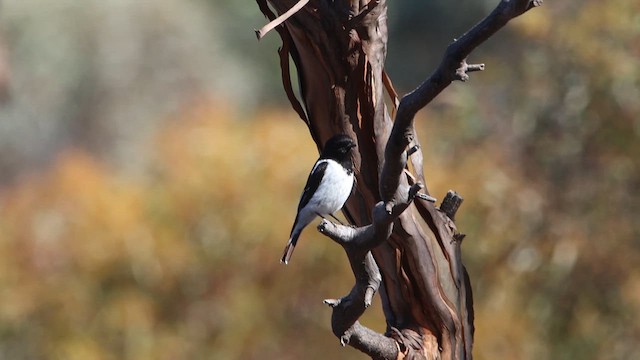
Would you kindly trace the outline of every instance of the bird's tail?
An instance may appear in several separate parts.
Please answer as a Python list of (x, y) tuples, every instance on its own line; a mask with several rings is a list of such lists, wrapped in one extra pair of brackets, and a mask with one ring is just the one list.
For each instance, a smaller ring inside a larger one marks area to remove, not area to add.
[(293, 252), (295, 247), (297, 243), (298, 238), (300, 234), (299, 232), (295, 233), (292, 233), (290, 238), (285, 248), (281, 259), (280, 262), (284, 264), (288, 264)]

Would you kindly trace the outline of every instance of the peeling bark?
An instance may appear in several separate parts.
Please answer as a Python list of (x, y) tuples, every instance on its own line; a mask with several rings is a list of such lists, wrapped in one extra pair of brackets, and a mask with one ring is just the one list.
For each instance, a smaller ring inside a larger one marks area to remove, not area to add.
[[(470, 72), (484, 70), (484, 64), (467, 64), (466, 59), (470, 53), (512, 19), (541, 4), (541, 0), (502, 0), (493, 12), (466, 33), (449, 45), (440, 64), (430, 77), (399, 101), (390, 79), (384, 71), (387, 43), (386, 0), (310, 0), (257, 0), (260, 9), (271, 22), (257, 33), (259, 38), (275, 27), (284, 43), (280, 50), (283, 85), (293, 107), (307, 125), (313, 139), (319, 147), (334, 134), (345, 133), (357, 140), (359, 152), (354, 156), (357, 182), (356, 190), (342, 210), (353, 227), (322, 221), (317, 229), (344, 248), (356, 279), (352, 292), (341, 298), (324, 300), (332, 309), (332, 329), (342, 344), (355, 347), (375, 359), (471, 359), (473, 340), (473, 305), (469, 277), (461, 261), (461, 243), (464, 236), (458, 232), (453, 221), (463, 198), (450, 190), (438, 209), (426, 187), (418, 138), (414, 130), (414, 116), (454, 80), (467, 81)], [(378, 291), (381, 298), (387, 324), (387, 332), (381, 335), (357, 322)], [(292, 57), (298, 72), (301, 100), (292, 91), (287, 56)], [(386, 89), (396, 109), (393, 122), (383, 98)]]

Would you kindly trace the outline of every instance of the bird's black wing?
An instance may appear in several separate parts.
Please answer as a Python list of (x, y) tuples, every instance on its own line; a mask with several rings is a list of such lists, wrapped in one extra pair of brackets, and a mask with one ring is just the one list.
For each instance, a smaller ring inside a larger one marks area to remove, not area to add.
[(305, 206), (306, 206), (318, 188), (323, 178), (328, 165), (327, 161), (322, 161), (316, 165), (312, 171), (309, 176), (302, 195), (300, 201), (298, 208), (298, 212)]

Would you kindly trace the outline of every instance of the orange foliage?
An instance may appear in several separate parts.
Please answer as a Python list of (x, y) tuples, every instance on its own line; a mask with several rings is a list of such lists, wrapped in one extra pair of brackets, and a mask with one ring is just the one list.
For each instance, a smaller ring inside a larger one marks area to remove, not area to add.
[[(213, 356), (217, 358), (254, 357), (266, 354), (281, 358), (284, 351), (293, 358), (305, 347), (285, 345), (283, 338), (295, 336), (303, 324), (297, 320), (301, 314), (310, 314), (309, 300), (314, 306), (313, 314), (322, 310), (321, 298), (336, 295), (333, 283), (348, 285), (348, 281), (316, 270), (314, 275), (297, 276), (297, 272), (340, 262), (326, 257), (339, 252), (311, 231), (305, 234), (304, 245), (297, 262), (284, 271), (277, 259), (287, 236), (298, 192), (317, 153), (305, 136), (304, 125), (290, 114), (267, 110), (252, 122), (234, 118), (232, 111), (213, 105), (194, 109), (172, 123), (158, 135), (155, 156), (145, 177), (132, 177), (110, 168), (83, 151), (71, 149), (60, 155), (48, 170), (25, 179), (21, 184), (3, 190), (0, 217), (0, 319), (7, 343), (29, 342), (35, 346), (18, 349), (17, 357), (38, 357), (128, 359), (169, 359)], [(336, 343), (325, 323), (319, 343)], [(300, 290), (311, 284), (316, 288), (308, 292)], [(346, 264), (334, 267), (345, 270)], [(246, 348), (247, 340), (255, 344)]]

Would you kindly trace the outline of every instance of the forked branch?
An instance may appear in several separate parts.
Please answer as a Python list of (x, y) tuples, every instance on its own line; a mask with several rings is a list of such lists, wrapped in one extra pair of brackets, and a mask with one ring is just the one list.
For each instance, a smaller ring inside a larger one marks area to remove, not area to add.
[(332, 328), (335, 335), (340, 338), (342, 346), (349, 344), (377, 359), (396, 358), (399, 347), (394, 340), (367, 328), (361, 325), (357, 320), (371, 304), (373, 297), (378, 290), (382, 279), (377, 265), (370, 250), (387, 240), (391, 234), (394, 220), (409, 206), (422, 186), (417, 183), (408, 188), (402, 199), (398, 199), (395, 203), (387, 202), (380, 202), (373, 208), (373, 224), (357, 228), (335, 224), (323, 219), (318, 227), (319, 231), (332, 239), (342, 246), (347, 254), (351, 267), (356, 279), (356, 283), (349, 294), (340, 299), (326, 299), (325, 303), (333, 308), (332, 319)]
[[(455, 229), (453, 218), (463, 199), (451, 192), (438, 210), (423, 184), (422, 157), (414, 127), (415, 114), (429, 103), (454, 80), (466, 81), (471, 72), (484, 70), (484, 64), (467, 64), (467, 58), (471, 52), (514, 18), (541, 4), (542, 0), (502, 0), (488, 16), (448, 46), (441, 62), (433, 74), (398, 103), (395, 91), (384, 71), (387, 35), (385, 0), (256, 0), (261, 10), (271, 21), (256, 34), (260, 37), (275, 28), (283, 39), (281, 62), (287, 95), (298, 113), (307, 124), (316, 142), (338, 132), (347, 132), (357, 137), (360, 146), (358, 199), (349, 199), (345, 213), (352, 224), (371, 224), (359, 227), (337, 225), (325, 220), (317, 227), (321, 232), (344, 247), (356, 280), (350, 293), (342, 298), (325, 300), (332, 308), (332, 329), (343, 345), (349, 344), (376, 359), (417, 358), (470, 359), (473, 340), (473, 313), (469, 281), (461, 261), (460, 244), (462, 237)], [(358, 320), (380, 289), (388, 327), (384, 335), (362, 326)], [(298, 72), (302, 105), (296, 100), (289, 82), (288, 55), (292, 56)], [(383, 87), (389, 92), (396, 112), (395, 122), (391, 122), (383, 97)], [(429, 228), (424, 233), (414, 217), (417, 213), (404, 213), (413, 202)], [(447, 263), (450, 274), (439, 274), (443, 261)], [(407, 163), (410, 159), (415, 177), (408, 172)], [(268, 1), (278, 13), (278, 18), (267, 5)], [(382, 272), (385, 286), (381, 288)], [(373, 206), (371, 217), (366, 216)]]
[(416, 113), (430, 102), (454, 80), (467, 81), (469, 72), (483, 70), (485, 64), (468, 65), (465, 60), (475, 49), (508, 23), (512, 19), (535, 7), (542, 5), (543, 0), (502, 0), (489, 15), (458, 39), (454, 40), (447, 48), (440, 64), (433, 74), (417, 88), (402, 98), (398, 110), (394, 131), (398, 128), (398, 132), (408, 127)]
[[(422, 186), (416, 183), (409, 188), (404, 177), (408, 157), (417, 150), (417, 146), (409, 147), (416, 139), (413, 123), (414, 115), (432, 100), (454, 80), (467, 81), (469, 72), (484, 70), (484, 64), (467, 64), (466, 58), (474, 49), (488, 39), (510, 20), (541, 4), (540, 0), (502, 0), (493, 12), (461, 37), (448, 46), (443, 59), (436, 71), (416, 89), (402, 98), (397, 111), (396, 120), (386, 146), (384, 156), (384, 163), (379, 182), (380, 195), (383, 201), (375, 205), (373, 217), (373, 224), (359, 228), (350, 228), (326, 222), (320, 223), (319, 230), (343, 246), (348, 256), (356, 278), (356, 284), (350, 293), (342, 299), (324, 301), (334, 308), (332, 319), (333, 332), (340, 338), (343, 345), (351, 344), (376, 359), (396, 359), (398, 354), (398, 349), (405, 348), (406, 344), (381, 341), (379, 336), (371, 336), (371, 330), (359, 324), (357, 320), (371, 303), (371, 299), (380, 284), (380, 273), (369, 252), (371, 248), (387, 240), (391, 234), (392, 222), (407, 208)], [(452, 220), (462, 200), (456, 193), (449, 193), (444, 204), (444, 211)], [(357, 346), (349, 341), (354, 338), (358, 339)], [(469, 346), (464, 353), (471, 355)]]

